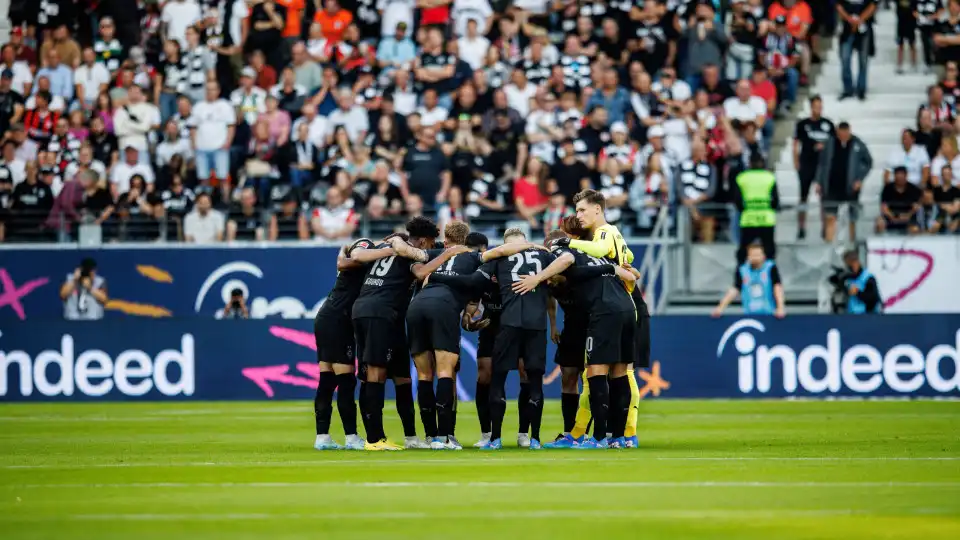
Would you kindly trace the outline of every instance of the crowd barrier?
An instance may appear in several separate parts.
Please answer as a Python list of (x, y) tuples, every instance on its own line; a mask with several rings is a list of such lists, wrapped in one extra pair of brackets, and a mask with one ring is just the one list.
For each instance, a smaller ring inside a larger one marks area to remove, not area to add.
[[(0, 401), (178, 400), (215, 400), (310, 399), (318, 377), (311, 320), (215, 320), (203, 318), (153, 319), (120, 317), (97, 322), (68, 322), (48, 320), (0, 320)], [(960, 397), (960, 315), (869, 315), (865, 316), (795, 316), (781, 320), (762, 318), (667, 316), (652, 319), (653, 350), (651, 367), (638, 372), (643, 398), (884, 397)], [(476, 374), (475, 335), (469, 333), (462, 340), (458, 393), (461, 400), (472, 400)], [(545, 387), (547, 398), (559, 397), (559, 379)], [(511, 394), (515, 393), (516, 377), (511, 377)], [(554, 357), (551, 343), (548, 358)]]

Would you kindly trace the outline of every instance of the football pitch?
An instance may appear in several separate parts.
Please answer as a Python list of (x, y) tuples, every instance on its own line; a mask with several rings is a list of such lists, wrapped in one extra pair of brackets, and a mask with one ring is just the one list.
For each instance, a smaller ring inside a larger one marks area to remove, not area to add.
[[(837, 539), (960, 539), (960, 402), (783, 401), (662, 401), (641, 402), (640, 449), (615, 451), (523, 450), (515, 448), (516, 405), (510, 402), (504, 441), (511, 446), (493, 454), (478, 451), (318, 452), (314, 450), (311, 402), (0, 405), (0, 538), (138, 539), (293, 538), (367, 539), (505, 538)], [(456, 430), (464, 445), (473, 444), (478, 434), (473, 403), (463, 403)], [(559, 402), (547, 402), (543, 438), (552, 439), (561, 423)], [(388, 434), (397, 441), (402, 434), (392, 403), (385, 408)]]

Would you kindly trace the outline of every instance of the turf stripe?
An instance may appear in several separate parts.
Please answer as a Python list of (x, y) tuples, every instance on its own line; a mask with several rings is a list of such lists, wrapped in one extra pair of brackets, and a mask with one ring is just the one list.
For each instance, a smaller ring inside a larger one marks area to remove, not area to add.
[(604, 488), (783, 488), (878, 488), (887, 487), (904, 488), (908, 487), (929, 488), (960, 488), (960, 482), (903, 482), (899, 481), (879, 482), (822, 482), (758, 481), (707, 481), (695, 482), (654, 481), (650, 482), (279, 482), (211, 483), (207, 482), (103, 483), (24, 484), (2, 486), (11, 489), (75, 488), (79, 489), (122, 488), (284, 488), (289, 487), (344, 488), (438, 488), (442, 487), (465, 488)]

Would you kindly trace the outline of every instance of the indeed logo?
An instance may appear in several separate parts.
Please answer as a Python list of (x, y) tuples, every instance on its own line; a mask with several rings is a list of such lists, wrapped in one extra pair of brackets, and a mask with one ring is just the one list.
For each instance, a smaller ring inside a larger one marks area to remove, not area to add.
[[(75, 391), (90, 397), (104, 396), (115, 390), (126, 396), (142, 396), (154, 389), (166, 396), (193, 395), (195, 387), (194, 337), (188, 333), (182, 336), (180, 350), (170, 349), (160, 351), (154, 359), (144, 351), (135, 349), (122, 351), (114, 359), (105, 351), (94, 349), (75, 353), (74, 338), (67, 333), (61, 338), (60, 350), (42, 350), (33, 357), (23, 351), (0, 351), (0, 396), (8, 395), (11, 371), (18, 369), (19, 395), (24, 397), (31, 396), (34, 391), (44, 396), (72, 396)], [(172, 376), (168, 371), (175, 365), (180, 374)]]
[[(907, 393), (916, 391), (926, 384), (936, 392), (949, 393), (960, 391), (960, 329), (956, 332), (954, 345), (941, 344), (933, 347), (925, 353), (913, 345), (898, 344), (883, 352), (870, 345), (856, 343), (842, 348), (840, 331), (832, 328), (827, 332), (825, 345), (813, 344), (798, 350), (783, 344), (758, 344), (758, 334), (765, 332), (764, 324), (754, 319), (743, 319), (730, 326), (721, 337), (717, 350), (717, 357), (721, 358), (729, 340), (738, 354), (738, 375), (739, 389), (744, 393), (756, 392), (765, 393), (770, 391), (773, 383), (771, 374), (776, 363), (782, 372), (782, 389), (791, 394), (799, 388), (809, 393), (838, 392), (843, 388), (856, 393), (871, 393), (885, 385), (894, 392)], [(952, 366), (946, 365), (948, 376), (944, 376), (940, 366), (946, 362), (953, 362)]]

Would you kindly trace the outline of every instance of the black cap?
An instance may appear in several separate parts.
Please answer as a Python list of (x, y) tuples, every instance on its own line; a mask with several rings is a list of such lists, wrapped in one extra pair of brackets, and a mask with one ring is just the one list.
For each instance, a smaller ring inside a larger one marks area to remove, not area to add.
[(12, 79), (14, 75), (12, 70), (10, 69), (3, 69), (0, 73), (0, 78), (5, 79)]
[(787, 20), (785, 15), (778, 15), (774, 20), (774, 22), (778, 25), (782, 25), (786, 24)]

